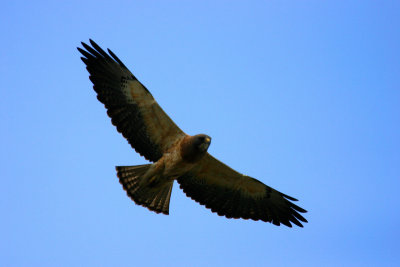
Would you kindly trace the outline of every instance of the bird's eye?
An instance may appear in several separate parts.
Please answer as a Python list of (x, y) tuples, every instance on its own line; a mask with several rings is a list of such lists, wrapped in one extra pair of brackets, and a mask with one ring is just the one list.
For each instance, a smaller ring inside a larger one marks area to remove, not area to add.
[(199, 140), (202, 142), (204, 142), (205, 138), (202, 136), (203, 137), (199, 137)]

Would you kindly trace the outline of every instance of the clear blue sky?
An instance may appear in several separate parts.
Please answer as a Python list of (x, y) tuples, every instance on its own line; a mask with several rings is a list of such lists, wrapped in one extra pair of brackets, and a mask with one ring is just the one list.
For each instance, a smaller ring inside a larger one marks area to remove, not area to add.
[[(400, 264), (400, 196), (400, 1), (245, 1), (139, 1), (5, 1), (0, 10), (0, 69), (1, 89), (0, 108), (1, 128), (0, 173), (0, 266), (336, 266), (388, 266)], [(115, 175), (114, 165), (133, 165), (146, 163), (112, 126), (103, 106), (97, 100), (76, 47), (90, 38), (105, 48), (111, 48), (149, 89), (162, 107), (187, 134), (207, 133), (214, 139), (209, 152), (232, 167), (300, 200), (299, 205), (310, 211), (305, 215), (309, 222), (304, 228), (277, 227), (268, 223), (228, 219), (218, 216), (186, 197), (175, 183), (169, 216), (158, 215), (134, 204), (125, 194)]]

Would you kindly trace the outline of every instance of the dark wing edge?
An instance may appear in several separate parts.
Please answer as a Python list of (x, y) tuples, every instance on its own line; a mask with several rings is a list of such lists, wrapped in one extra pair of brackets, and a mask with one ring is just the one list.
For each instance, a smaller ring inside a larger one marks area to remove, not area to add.
[[(307, 224), (307, 221), (300, 213), (308, 212), (291, 202), (297, 200), (274, 189), (253, 178), (242, 175), (242, 182), (235, 178), (229, 181), (229, 177), (209, 177), (207, 172), (199, 172), (199, 174), (194, 174), (188, 173), (178, 178), (177, 180), (181, 188), (187, 196), (219, 215), (228, 218), (236, 218), (251, 219), (256, 221), (260, 220), (266, 222), (270, 222), (278, 226), (282, 224), (292, 228), (292, 223), (303, 228), (302, 222)], [(260, 192), (253, 194), (248, 192), (242, 187), (243, 183), (251, 184), (251, 186), (259, 188)], [(224, 184), (223, 180), (230, 182)], [(232, 175), (239, 174), (235, 172)]]
[[(109, 55), (93, 41), (89, 40), (92, 47), (82, 42), (83, 49), (78, 47), (78, 51), (85, 57), (81, 57), (90, 75), (89, 77), (97, 94), (98, 100), (104, 104), (111, 119), (112, 123), (117, 129), (128, 141), (132, 147), (137, 152), (148, 160), (155, 162), (161, 157), (167, 145), (161, 143), (162, 136), (168, 134), (160, 129), (154, 129), (155, 121), (151, 121), (154, 117), (159, 120), (161, 118), (171, 125), (172, 134), (180, 134), (181, 130), (176, 126), (162, 110), (157, 103), (153, 104), (152, 114), (145, 116), (143, 108), (138, 101), (143, 99), (128, 99), (124, 91), (129, 90), (128, 83), (133, 81), (137, 81), (144, 93), (144, 100), (155, 102), (151, 94), (136, 78), (113, 52), (108, 49)], [(158, 133), (160, 136), (153, 136)], [(144, 110), (148, 113), (150, 111)]]

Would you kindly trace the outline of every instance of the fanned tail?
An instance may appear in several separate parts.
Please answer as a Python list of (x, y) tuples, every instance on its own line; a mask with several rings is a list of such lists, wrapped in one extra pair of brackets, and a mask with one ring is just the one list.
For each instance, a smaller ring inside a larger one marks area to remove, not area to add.
[(144, 178), (144, 175), (152, 164), (145, 164), (147, 165), (127, 166), (117, 166), (116, 169), (119, 180), (127, 194), (136, 204), (141, 205), (148, 208), (148, 209), (157, 213), (169, 214), (169, 206), (173, 183), (173, 180), (160, 183), (153, 183), (151, 178)]

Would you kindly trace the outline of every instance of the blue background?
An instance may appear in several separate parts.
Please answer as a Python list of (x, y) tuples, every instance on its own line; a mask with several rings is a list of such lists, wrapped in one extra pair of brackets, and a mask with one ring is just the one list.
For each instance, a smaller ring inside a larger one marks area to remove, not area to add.
[[(1, 185), (0, 190), (0, 266), (349, 266), (391, 266), (399, 264), (400, 213), (398, 192), (400, 187), (400, 1), (115, 1), (5, 1), (0, 10), (1, 149), (0, 154)], [(91, 38), (104, 48), (111, 48), (152, 93), (161, 106), (187, 134), (207, 133), (214, 139), (209, 152), (232, 167), (300, 200), (299, 205), (309, 211), (305, 216), (310, 222), (303, 228), (277, 227), (268, 223), (228, 219), (218, 216), (186, 197), (175, 183), (169, 216), (158, 215), (134, 204), (125, 194), (115, 175), (114, 166), (144, 164), (145, 160), (135, 153), (111, 124), (103, 106), (97, 100), (76, 47)]]

